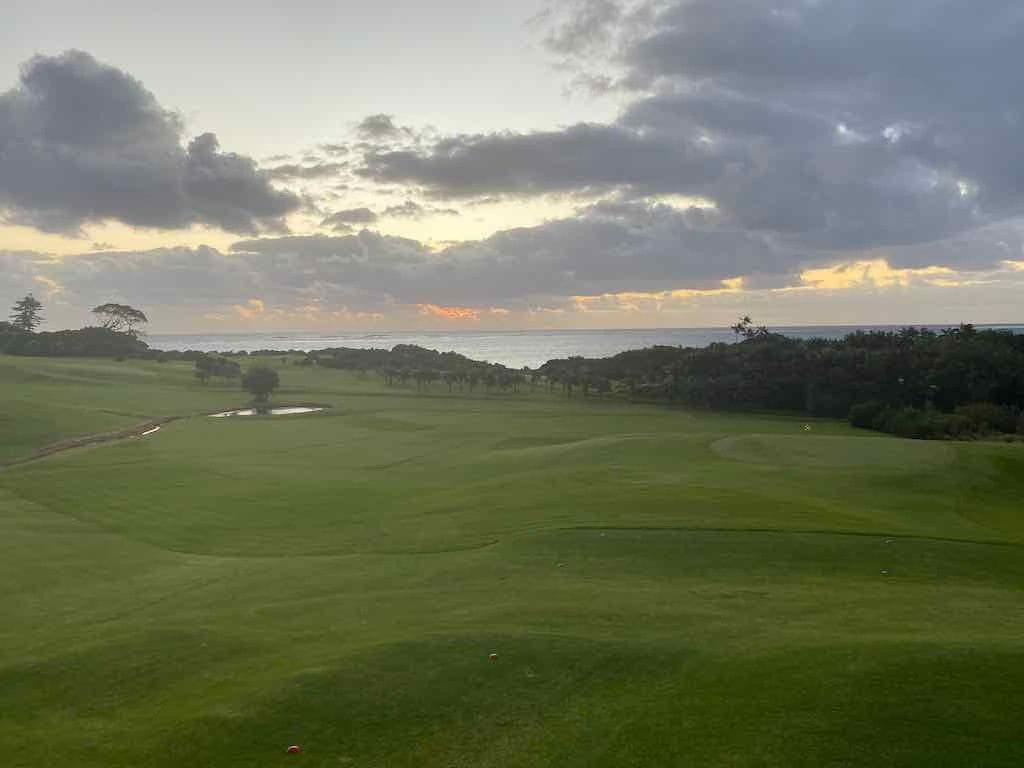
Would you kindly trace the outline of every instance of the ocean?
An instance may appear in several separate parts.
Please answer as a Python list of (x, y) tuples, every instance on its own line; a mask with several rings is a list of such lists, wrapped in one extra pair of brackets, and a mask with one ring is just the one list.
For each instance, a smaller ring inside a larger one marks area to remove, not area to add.
[[(146, 339), (152, 348), (168, 350), (197, 350), (210, 352), (251, 351), (266, 349), (307, 351), (331, 347), (370, 348), (391, 348), (398, 344), (412, 344), (441, 351), (455, 351), (472, 359), (504, 364), (510, 368), (537, 367), (549, 360), (577, 355), (590, 358), (608, 357), (623, 351), (659, 345), (691, 347), (703, 347), (715, 342), (731, 342), (736, 338), (729, 328), (679, 328), (675, 329), (610, 330), (446, 331), (275, 332), (234, 334), (151, 334)], [(771, 328), (775, 332), (801, 338), (823, 337), (838, 338), (857, 330), (889, 330), (902, 326), (795, 326)], [(978, 326), (1005, 329), (1024, 334), (1024, 325)], [(950, 326), (921, 326), (938, 329)]]

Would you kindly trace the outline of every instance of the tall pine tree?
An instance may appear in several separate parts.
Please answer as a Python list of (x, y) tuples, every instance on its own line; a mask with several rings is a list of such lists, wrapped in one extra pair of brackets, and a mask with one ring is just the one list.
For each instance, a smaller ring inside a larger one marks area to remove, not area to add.
[(15, 304), (10, 315), (11, 325), (16, 329), (31, 333), (39, 326), (43, 319), (42, 314), (42, 304), (30, 293)]

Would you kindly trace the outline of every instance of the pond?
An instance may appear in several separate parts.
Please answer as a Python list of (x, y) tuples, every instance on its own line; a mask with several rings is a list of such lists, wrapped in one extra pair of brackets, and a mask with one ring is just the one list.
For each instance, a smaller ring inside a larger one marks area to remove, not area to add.
[(319, 412), (325, 409), (322, 407), (304, 407), (283, 407), (270, 409), (269, 412), (258, 412), (254, 409), (245, 409), (228, 411), (209, 415), (213, 418), (241, 417), (259, 415), (282, 416)]

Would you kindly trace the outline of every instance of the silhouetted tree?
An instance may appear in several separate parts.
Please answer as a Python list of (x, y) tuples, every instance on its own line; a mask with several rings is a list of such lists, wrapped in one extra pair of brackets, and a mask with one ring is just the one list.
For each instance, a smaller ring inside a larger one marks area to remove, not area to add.
[(39, 326), (43, 319), (42, 314), (42, 304), (30, 293), (14, 304), (10, 315), (11, 325), (15, 330), (31, 333)]
[(128, 305), (115, 303), (106, 303), (93, 308), (92, 313), (100, 319), (101, 327), (118, 332), (122, 332), (135, 336), (137, 326), (148, 323), (148, 318), (142, 311)]
[(753, 339), (762, 336), (768, 335), (769, 331), (765, 326), (755, 326), (753, 320), (748, 316), (744, 316), (735, 324), (730, 329), (739, 337), (746, 339)]

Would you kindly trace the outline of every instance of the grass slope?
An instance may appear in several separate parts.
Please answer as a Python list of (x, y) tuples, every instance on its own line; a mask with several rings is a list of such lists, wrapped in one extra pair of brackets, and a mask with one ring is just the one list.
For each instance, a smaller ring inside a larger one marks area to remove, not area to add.
[[(1024, 454), (1017, 445), (912, 443), (860, 434), (841, 424), (782, 418), (690, 413), (650, 407), (568, 401), (538, 393), (504, 398), (384, 389), (372, 379), (288, 366), (278, 400), (331, 402), (328, 413), (280, 419), (179, 420), (151, 437), (80, 449), (0, 471), (0, 759), (5, 766), (561, 766), (1016, 766), (1024, 763), (1019, 692), (1024, 682)], [(186, 366), (0, 358), (0, 458), (14, 459), (57, 439), (127, 426), (153, 417), (203, 413), (245, 402), (235, 388), (194, 384)], [(303, 744), (302, 756), (283, 754), (290, 743)]]

